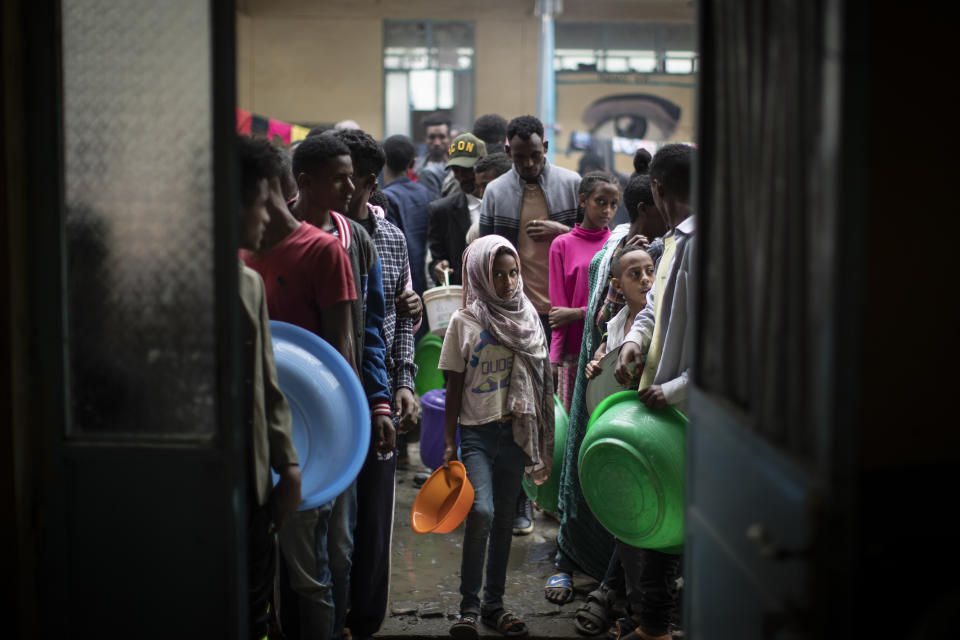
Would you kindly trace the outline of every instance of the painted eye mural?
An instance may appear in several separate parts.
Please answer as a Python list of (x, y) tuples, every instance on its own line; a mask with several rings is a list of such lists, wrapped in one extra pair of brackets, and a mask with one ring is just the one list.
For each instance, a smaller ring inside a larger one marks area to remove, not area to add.
[(582, 118), (584, 123), (590, 127), (590, 133), (596, 138), (612, 138), (617, 137), (658, 141), (665, 141), (672, 137), (678, 125), (682, 111), (680, 106), (671, 101), (655, 95), (638, 93), (607, 96), (595, 101), (585, 110)]

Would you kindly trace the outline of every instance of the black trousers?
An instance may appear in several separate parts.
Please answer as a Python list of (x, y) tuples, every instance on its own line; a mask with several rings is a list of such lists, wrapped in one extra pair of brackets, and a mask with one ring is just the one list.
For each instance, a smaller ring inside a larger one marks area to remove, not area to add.
[(572, 575), (576, 572), (580, 571), (579, 567), (569, 558), (568, 558), (558, 546), (555, 558), (555, 565), (558, 571)]
[(625, 594), (626, 587), (625, 576), (618, 549), (615, 547), (611, 556), (609, 564), (603, 579), (602, 584), (616, 593), (621, 594)]
[(351, 574), (350, 608), (346, 624), (354, 638), (365, 638), (379, 631), (385, 617), (389, 592), (389, 581), (391, 565), (391, 549), (395, 491), (396, 453), (388, 460), (379, 460), (372, 446), (357, 479), (357, 521), (354, 536), (354, 553)]
[(672, 619), (679, 606), (679, 590), (677, 581), (681, 574), (682, 555), (664, 553), (654, 550), (634, 547), (618, 540), (617, 546), (626, 579), (627, 597), (632, 613), (639, 620), (639, 628), (645, 633), (656, 636), (668, 634)]
[(549, 315), (539, 315), (540, 320), (545, 334), (546, 345), (549, 352), (551, 342), (552, 334), (552, 330), (549, 323)]
[(258, 640), (266, 636), (268, 631), (269, 617), (268, 606), (272, 593), (276, 568), (275, 537), (269, 530), (271, 518), (268, 505), (260, 506), (251, 501), (248, 505), (248, 595), (249, 617), (249, 638)]

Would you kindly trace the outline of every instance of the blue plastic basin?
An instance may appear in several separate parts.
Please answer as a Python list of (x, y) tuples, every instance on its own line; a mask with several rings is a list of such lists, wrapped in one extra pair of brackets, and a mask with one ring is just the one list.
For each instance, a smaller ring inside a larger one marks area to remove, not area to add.
[(324, 340), (309, 331), (288, 323), (270, 321), (279, 384), (291, 409), (293, 444), (298, 454), (302, 477), (300, 510), (315, 508), (334, 499), (350, 485), (359, 473), (368, 452), (371, 436), (370, 413), (366, 397), (358, 377), (344, 358)]

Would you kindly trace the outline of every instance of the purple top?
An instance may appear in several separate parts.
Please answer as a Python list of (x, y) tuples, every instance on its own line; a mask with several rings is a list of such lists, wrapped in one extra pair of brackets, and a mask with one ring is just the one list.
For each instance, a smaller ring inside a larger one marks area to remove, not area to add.
[[(549, 252), (549, 296), (552, 307), (563, 307), (580, 308), (586, 311), (589, 295), (589, 265), (595, 254), (600, 250), (610, 234), (609, 229), (585, 230), (577, 223), (573, 230), (554, 239)], [(583, 337), (584, 323), (582, 319), (564, 327), (553, 330), (550, 351), (550, 359), (552, 363), (559, 363), (563, 354), (579, 354)]]

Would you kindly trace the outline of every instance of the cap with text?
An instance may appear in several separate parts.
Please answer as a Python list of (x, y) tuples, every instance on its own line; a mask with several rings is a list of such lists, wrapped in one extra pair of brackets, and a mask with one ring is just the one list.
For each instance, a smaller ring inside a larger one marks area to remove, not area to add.
[(469, 133), (464, 133), (453, 139), (448, 148), (448, 160), (445, 167), (447, 169), (456, 166), (467, 168), (472, 168), (479, 159), (487, 155), (486, 150), (485, 143), (474, 135)]

